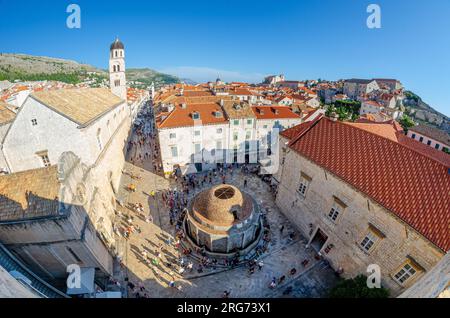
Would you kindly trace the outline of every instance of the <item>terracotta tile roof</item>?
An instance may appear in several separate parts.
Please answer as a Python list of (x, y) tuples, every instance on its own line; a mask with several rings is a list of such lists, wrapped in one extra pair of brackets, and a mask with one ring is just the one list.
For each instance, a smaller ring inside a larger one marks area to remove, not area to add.
[(372, 105), (370, 106), (380, 107), (380, 108), (384, 106), (379, 103), (375, 101), (369, 100), (366, 101), (363, 101), (363, 104)]
[(221, 99), (226, 100), (231, 100), (233, 96), (217, 96), (214, 95), (210, 96), (198, 96), (194, 97), (178, 96), (173, 96), (173, 98), (169, 100), (170, 99), (166, 100), (176, 105), (184, 103), (191, 104), (198, 104), (215, 103), (219, 103)]
[(250, 96), (254, 94), (246, 88), (235, 88), (230, 90), (229, 89), (229, 94), (232, 95), (237, 95)]
[(289, 107), (283, 106), (253, 106), (252, 109), (257, 119), (301, 119), (301, 117), (293, 112), (292, 111)]
[[(253, 112), (251, 107), (248, 103), (230, 100), (226, 100), (223, 107), (227, 115), (230, 119), (252, 118), (256, 118), (255, 114)], [(239, 105), (239, 108), (236, 108), (236, 105)]]
[[(335, 175), (358, 190), (367, 195), (393, 213), (445, 252), (450, 250), (450, 167), (401, 144), (348, 124), (332, 121), (325, 117), (310, 123), (305, 123), (282, 132), (282, 136), (294, 135), (288, 146), (297, 152)], [(294, 129), (298, 131), (299, 135), (295, 136)]]
[(280, 131), (280, 135), (288, 139), (292, 142), (293, 141), (297, 138), (303, 135), (303, 133), (304, 133), (309, 130), (309, 128), (313, 126), (317, 121), (319, 121), (322, 116), (318, 116), (317, 118), (311, 121), (308, 121), (301, 124), (285, 130), (281, 132)]
[(450, 155), (443, 152), (444, 151), (437, 150), (425, 144), (411, 138), (403, 134), (398, 134), (398, 142), (405, 146), (414, 150), (422, 154), (440, 162), (446, 166), (450, 166)]
[(85, 126), (97, 118), (125, 102), (115, 95), (111, 93), (109, 89), (101, 88), (89, 88), (85, 89), (63, 89), (47, 91), (35, 92), (31, 95), (31, 97), (55, 111), (59, 113), (80, 125)]
[(25, 219), (29, 219), (58, 214), (58, 208), (59, 202), (57, 198), (59, 194), (60, 186), (57, 176), (57, 166), (24, 171), (12, 174), (6, 175), (0, 177), (0, 222)]
[(212, 92), (208, 91), (200, 91), (196, 90), (194, 91), (185, 91), (183, 92), (183, 96), (188, 97), (196, 97), (211, 96), (213, 95)]
[(356, 123), (348, 122), (344, 123), (344, 124), (353, 126), (367, 131), (378, 135), (396, 142), (398, 142), (398, 132), (403, 130), (398, 130), (398, 126), (395, 126), (392, 120), (391, 122), (377, 123), (376, 122), (372, 123), (360, 123), (354, 122)]
[[(218, 103), (206, 103), (202, 104), (186, 104), (186, 108), (184, 109), (178, 104), (173, 111), (164, 119), (158, 124), (158, 128), (174, 128), (179, 127), (194, 126), (194, 120), (191, 115), (196, 112), (200, 114), (200, 120), (202, 121), (202, 125), (220, 124), (224, 124), (227, 122), (227, 118), (222, 109)], [(214, 112), (220, 112), (222, 115), (222, 117), (216, 117)]]
[(15, 119), (16, 115), (13, 111), (9, 109), (6, 103), (0, 101), (0, 125), (11, 122)]

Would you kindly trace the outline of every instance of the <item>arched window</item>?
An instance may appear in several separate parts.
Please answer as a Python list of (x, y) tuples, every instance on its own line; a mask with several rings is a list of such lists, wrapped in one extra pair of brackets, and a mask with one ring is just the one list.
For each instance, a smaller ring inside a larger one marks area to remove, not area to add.
[(117, 65), (117, 72), (120, 72), (120, 65)]
[(118, 55), (117, 49), (115, 52), (115, 57), (119, 56)]
[(101, 139), (101, 129), (99, 128), (97, 132), (97, 141), (99, 149), (102, 150), (103, 148), (102, 142)]
[(116, 65), (113, 65), (113, 72), (116, 72)]

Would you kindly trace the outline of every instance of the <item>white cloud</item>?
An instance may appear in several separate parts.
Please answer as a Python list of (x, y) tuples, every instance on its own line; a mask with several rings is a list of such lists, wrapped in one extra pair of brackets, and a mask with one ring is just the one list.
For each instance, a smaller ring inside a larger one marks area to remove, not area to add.
[(224, 81), (228, 82), (237, 81), (253, 83), (261, 83), (265, 75), (258, 73), (243, 73), (236, 71), (230, 71), (217, 69), (206, 67), (184, 66), (178, 66), (176, 67), (169, 67), (158, 71), (160, 72), (177, 76), (180, 78), (190, 79), (196, 82), (202, 82), (215, 81), (217, 77)]

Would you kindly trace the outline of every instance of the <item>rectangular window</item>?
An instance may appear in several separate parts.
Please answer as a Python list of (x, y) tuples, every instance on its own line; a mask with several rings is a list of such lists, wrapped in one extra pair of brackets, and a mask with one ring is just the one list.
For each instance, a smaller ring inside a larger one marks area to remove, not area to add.
[(222, 134), (223, 133), (223, 129), (222, 128), (218, 128), (216, 131), (217, 134)]
[(238, 140), (238, 132), (234, 132), (233, 135), (233, 140), (236, 141)]
[(420, 142), (423, 142), (424, 138), (421, 136), (419, 139)]
[(328, 218), (334, 222), (336, 222), (339, 217), (342, 213), (343, 211), (346, 207), (345, 203), (335, 196), (333, 196), (334, 200), (334, 202), (327, 216), (328, 216)]
[(45, 166), (43, 167), (47, 167), (51, 166), (51, 164), (47, 153), (43, 154), (40, 155), (43, 165)]
[(37, 124), (37, 119), (32, 119), (31, 122), (32, 122), (32, 126), (36, 126)]
[(200, 130), (196, 130), (195, 132), (194, 130), (194, 136), (200, 136), (201, 132), (200, 134)]
[(247, 141), (249, 139), (251, 139), (251, 131), (247, 131), (246, 133), (246, 137)]
[(414, 139), (416, 138), (416, 134), (412, 134), (411, 138), (412, 136), (412, 139)]
[(174, 133), (170, 133), (170, 137), (168, 138), (172, 139), (176, 139), (176, 134)]
[(369, 251), (371, 249), (378, 239), (378, 236), (377, 236), (373, 233), (369, 231), (367, 235), (365, 237), (361, 242), (360, 245), (365, 251)]
[(263, 125), (263, 128), (266, 129), (268, 128), (268, 125)]
[(430, 141), (432, 140), (428, 140), (427, 145), (430, 146), (432, 142)]
[(176, 146), (172, 146), (171, 149), (171, 153), (173, 158), (179, 157), (178, 156), (178, 150)]
[[(307, 175), (303, 172), (301, 172), (300, 183), (298, 190), (301, 196), (305, 197), (307, 190), (312, 179), (312, 178)], [(284, 162), (284, 156), (283, 158), (283, 164)]]
[(234, 120), (233, 123), (235, 126), (239, 125), (239, 120)]
[(435, 149), (439, 149), (440, 145), (438, 144), (436, 144), (435, 147)]
[(302, 178), (300, 182), (299, 188), (298, 190), (300, 194), (304, 197), (305, 197), (306, 193), (309, 183), (309, 181), (303, 178)]
[(417, 271), (414, 268), (410, 263), (406, 263), (394, 276), (395, 280), (402, 284), (404, 283), (413, 276), (415, 275)]
[(222, 150), (222, 141), (217, 141), (216, 144), (216, 149), (218, 150)]
[(253, 124), (253, 120), (252, 119), (248, 119), (247, 122), (248, 125), (252, 125)]
[(200, 153), (201, 151), (201, 144), (197, 143), (195, 144), (194, 145), (194, 150), (196, 154)]

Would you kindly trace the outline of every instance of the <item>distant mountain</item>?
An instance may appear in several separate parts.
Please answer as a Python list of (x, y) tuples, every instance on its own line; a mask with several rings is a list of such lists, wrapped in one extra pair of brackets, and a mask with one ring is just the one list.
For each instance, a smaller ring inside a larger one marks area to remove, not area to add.
[(415, 121), (423, 124), (428, 125), (441, 129), (450, 133), (450, 118), (434, 109), (429, 105), (422, 100), (419, 96), (414, 93), (410, 91), (405, 91), (406, 99), (402, 102), (406, 108), (407, 112)]
[(181, 77), (180, 82), (182, 82), (188, 85), (197, 85), (198, 83), (190, 79), (186, 78), (182, 78)]
[[(12, 82), (19, 80), (24, 81), (53, 80), (74, 84), (88, 81), (93, 87), (109, 79), (107, 70), (100, 69), (93, 66), (63, 59), (29, 55), (23, 54), (12, 54), (0, 53), (0, 81), (5, 80)], [(174, 76), (161, 73), (155, 71), (147, 68), (141, 69), (131, 69), (127, 70), (127, 79), (132, 87), (143, 88), (148, 87), (153, 81), (157, 86), (167, 84), (178, 83), (179, 79)]]
[[(127, 81), (132, 82), (137, 82), (142, 83), (143, 86), (147, 87), (153, 82), (157, 86), (168, 84), (180, 83), (180, 80), (178, 77), (166, 74), (160, 73), (154, 70), (147, 68), (134, 68), (126, 70)], [(139, 83), (135, 83), (136, 86), (139, 86)]]

